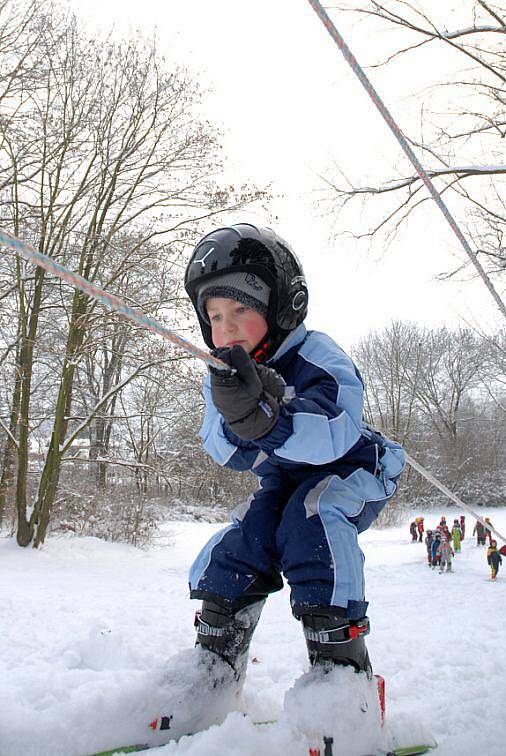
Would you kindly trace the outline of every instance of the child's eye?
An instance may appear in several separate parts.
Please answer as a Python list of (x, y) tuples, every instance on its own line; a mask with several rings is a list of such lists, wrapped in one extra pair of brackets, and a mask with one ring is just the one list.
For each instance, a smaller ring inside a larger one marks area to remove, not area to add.
[(218, 322), (221, 317), (221, 315), (217, 313), (210, 316), (210, 322)]

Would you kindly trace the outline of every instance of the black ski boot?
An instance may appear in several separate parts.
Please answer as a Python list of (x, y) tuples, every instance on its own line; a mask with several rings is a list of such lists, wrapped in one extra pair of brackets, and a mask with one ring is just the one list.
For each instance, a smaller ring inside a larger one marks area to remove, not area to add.
[(369, 632), (369, 621), (367, 617), (357, 620), (348, 620), (322, 611), (317, 614), (305, 614), (301, 616), (308, 653), (311, 665), (331, 665), (336, 664), (354, 667), (357, 672), (365, 672), (370, 680), (372, 676), (372, 668), (364, 638)]
[(212, 725), (221, 723), (230, 712), (238, 708), (239, 696), (244, 682), (250, 642), (265, 601), (260, 601), (235, 611), (204, 599), (201, 610), (196, 615), (197, 641), (194, 648), (181, 651), (169, 660), (162, 684), (164, 693), (160, 716), (151, 723), (155, 743), (161, 743), (206, 729)]
[(252, 636), (258, 622), (265, 600), (252, 604), (241, 609), (234, 611), (212, 602), (204, 600), (201, 611), (196, 613), (195, 620), (195, 626), (197, 630), (197, 638), (196, 645), (210, 652), (220, 659), (225, 661), (233, 669), (236, 679), (240, 680), (246, 669), (248, 652)]
[(350, 620), (332, 611), (332, 607), (313, 608), (310, 613), (297, 613), (302, 621), (311, 667), (297, 679), (294, 685), (285, 695), (283, 717), (289, 723), (294, 723), (300, 733), (305, 734), (310, 745), (315, 742), (315, 734), (319, 734), (320, 742), (325, 735), (328, 744), (332, 738), (335, 753), (354, 755), (368, 753), (386, 752), (382, 730), (382, 713), (377, 681), (374, 677), (364, 638), (369, 631), (369, 620), (365, 617), (359, 620)]

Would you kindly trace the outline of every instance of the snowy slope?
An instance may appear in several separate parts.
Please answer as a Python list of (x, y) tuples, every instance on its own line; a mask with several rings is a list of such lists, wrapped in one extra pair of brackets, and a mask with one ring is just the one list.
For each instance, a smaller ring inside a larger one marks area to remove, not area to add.
[[(128, 740), (140, 713), (146, 720), (162, 706), (160, 679), (171, 655), (193, 644), (193, 614), (197, 604), (187, 599), (186, 572), (194, 553), (219, 526), (201, 523), (168, 523), (154, 547), (147, 551), (87, 538), (50, 539), (42, 551), (18, 549), (12, 540), (0, 539), (0, 756), (81, 756)], [(456, 560), (454, 575), (440, 574), (426, 567), (424, 545), (409, 543), (408, 520), (402, 528), (371, 530), (360, 537), (366, 557), (366, 577), (372, 630), (368, 643), (374, 668), (387, 680), (387, 716), (394, 730), (409, 742), (411, 728), (428, 728), (438, 742), (437, 756), (503, 756), (506, 752), (506, 663), (505, 642), (506, 568), (495, 584), (489, 582), (485, 554), (468, 535)], [(287, 588), (269, 599), (253, 641), (243, 706), (253, 719), (271, 719), (281, 713), (284, 693), (308, 666), (300, 625), (290, 616)], [(292, 756), (307, 753), (286, 726), (255, 728), (249, 719), (235, 712), (221, 726), (151, 752), (195, 756)], [(506, 511), (492, 510), (491, 519), (500, 532), (506, 533)], [(426, 524), (435, 526), (439, 513), (426, 513)], [(447, 511), (447, 519), (455, 517), (455, 510)]]

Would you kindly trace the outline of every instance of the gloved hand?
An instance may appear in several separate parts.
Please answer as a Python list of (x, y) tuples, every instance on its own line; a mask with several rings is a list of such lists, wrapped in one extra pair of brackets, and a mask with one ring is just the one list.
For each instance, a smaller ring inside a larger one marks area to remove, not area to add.
[(211, 391), (213, 402), (234, 434), (244, 440), (255, 440), (267, 434), (274, 427), (279, 415), (279, 402), (284, 392), (284, 381), (275, 371), (261, 366), (257, 366), (243, 348), (239, 345), (235, 345), (231, 348), (221, 348), (213, 351), (213, 354), (236, 371), (231, 375), (211, 367)]
[(253, 362), (261, 381), (265, 391), (275, 398), (281, 401), (283, 398), (285, 393), (286, 385), (285, 381), (280, 374), (273, 369), (257, 363)]

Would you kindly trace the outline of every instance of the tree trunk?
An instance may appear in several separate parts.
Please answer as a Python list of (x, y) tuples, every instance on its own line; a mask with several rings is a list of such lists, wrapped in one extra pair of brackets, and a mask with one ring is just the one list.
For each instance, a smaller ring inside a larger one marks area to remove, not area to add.
[(26, 331), (26, 316), (24, 308), (24, 290), (20, 294), (20, 320), (23, 333), (19, 358), (20, 393), (19, 416), (18, 451), (17, 480), (16, 486), (17, 532), (17, 543), (25, 548), (31, 542), (33, 534), (33, 525), (27, 518), (27, 484), (29, 453), (29, 416), (31, 393), (31, 385), (33, 370), (33, 353), (40, 311), (44, 278), (45, 272), (40, 268), (35, 271), (35, 281), (31, 312), (28, 323), (28, 335)]
[(65, 361), (63, 366), (50, 445), (46, 458), (39, 485), (39, 490), (30, 523), (35, 532), (34, 549), (44, 542), (49, 524), (60, 475), (62, 456), (62, 446), (65, 438), (72, 401), (72, 394), (77, 357), (83, 342), (85, 331), (84, 323), (88, 297), (83, 295), (75, 290), (73, 301), (73, 314), (69, 328)]
[(16, 369), (10, 417), (9, 428), (10, 434), (8, 434), (4, 448), (3, 456), (2, 473), (0, 479), (0, 527), (2, 524), (5, 510), (8, 500), (12, 498), (13, 489), (16, 451), (16, 445), (13, 439), (17, 432), (19, 416), (21, 392), (21, 382), (19, 374)]

